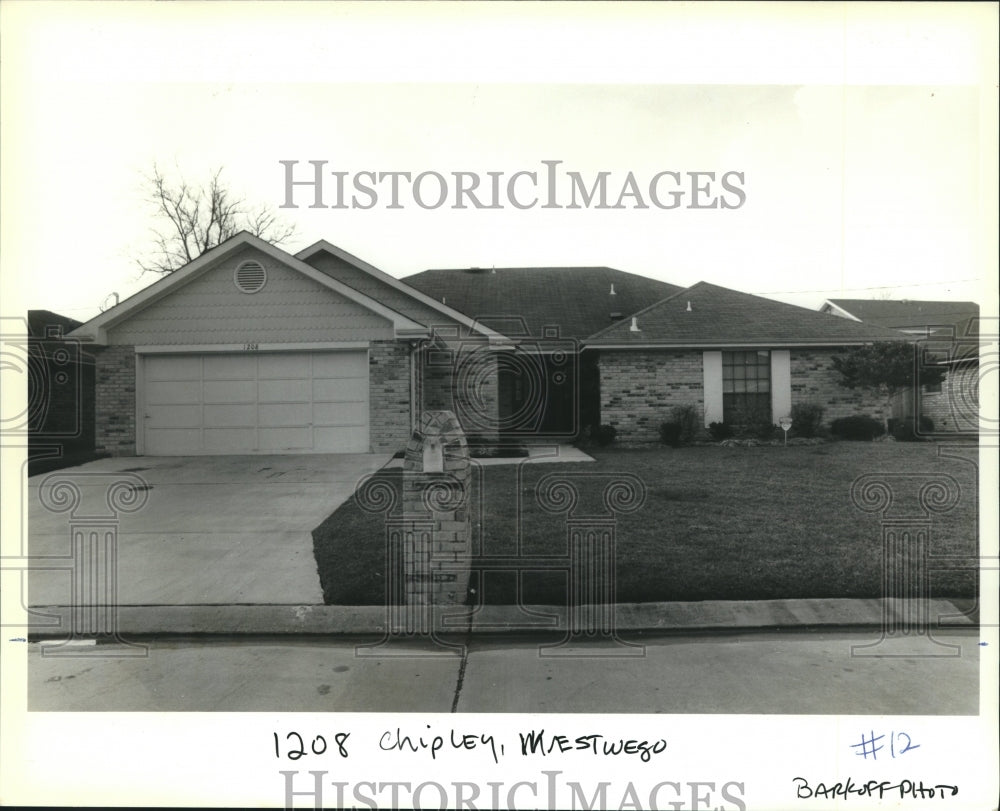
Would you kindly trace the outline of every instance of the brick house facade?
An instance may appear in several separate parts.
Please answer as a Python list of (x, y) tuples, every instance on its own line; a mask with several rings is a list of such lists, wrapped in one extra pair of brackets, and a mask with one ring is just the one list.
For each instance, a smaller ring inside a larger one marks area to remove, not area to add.
[(623, 444), (659, 442), (659, 428), (675, 406), (692, 406), (705, 426), (742, 415), (776, 422), (798, 404), (814, 403), (825, 408), (825, 421), (860, 413), (885, 419), (887, 406), (875, 395), (841, 387), (831, 358), (848, 347), (883, 340), (906, 340), (901, 333), (702, 283), (685, 289), (609, 268), (431, 270), (400, 281), (323, 241), (293, 256), (243, 232), (75, 330), (71, 336), (87, 342), (96, 360), (96, 447), (113, 455), (382, 452), (401, 450), (427, 409), (454, 412), (466, 434), (491, 440), (543, 438), (562, 442), (599, 423), (614, 425)]

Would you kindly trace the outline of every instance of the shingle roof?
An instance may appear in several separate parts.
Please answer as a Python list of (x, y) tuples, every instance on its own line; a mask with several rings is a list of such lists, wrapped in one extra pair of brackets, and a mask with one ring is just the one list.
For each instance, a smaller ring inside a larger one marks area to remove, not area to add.
[(957, 324), (979, 315), (979, 306), (974, 302), (967, 301), (889, 300), (854, 299), (829, 299), (828, 301), (862, 321), (880, 326), (900, 329), (933, 326), (948, 326)]
[[(528, 335), (541, 336), (543, 327), (558, 326), (561, 338), (583, 338), (612, 323), (612, 312), (620, 319), (680, 290), (678, 286), (607, 267), (565, 267), (559, 268), (432, 269), (403, 278), (403, 282), (511, 337), (518, 333), (518, 319), (522, 319)], [(610, 294), (613, 284), (615, 295)]]
[(661, 344), (667, 346), (830, 345), (913, 339), (904, 333), (744, 293), (704, 282), (699, 283), (635, 314), (639, 332), (632, 332), (630, 320), (608, 327), (585, 341), (586, 346)]
[(63, 336), (81, 325), (83, 322), (46, 310), (28, 310), (28, 332), (31, 337), (42, 338), (48, 337), (48, 327), (61, 328)]

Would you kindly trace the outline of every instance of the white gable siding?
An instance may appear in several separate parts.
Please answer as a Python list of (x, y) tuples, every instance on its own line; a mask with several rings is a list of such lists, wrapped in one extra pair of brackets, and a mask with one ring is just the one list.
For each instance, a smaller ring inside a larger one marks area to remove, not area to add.
[[(392, 325), (388, 320), (255, 250), (249, 249), (240, 252), (108, 331), (108, 343), (115, 345), (169, 345), (268, 343), (300, 343), (348, 341), (391, 340), (394, 336)], [(259, 261), (268, 272), (265, 288), (254, 294), (242, 294), (234, 285), (233, 274), (236, 267), (248, 258)]]

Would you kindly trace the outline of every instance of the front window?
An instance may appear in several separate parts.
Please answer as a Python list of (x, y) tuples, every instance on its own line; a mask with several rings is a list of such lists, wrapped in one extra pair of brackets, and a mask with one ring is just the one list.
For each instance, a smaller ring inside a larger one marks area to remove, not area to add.
[(745, 427), (772, 423), (771, 406), (771, 368), (770, 351), (731, 351), (722, 353), (723, 391), (723, 418), (726, 423), (738, 427)]

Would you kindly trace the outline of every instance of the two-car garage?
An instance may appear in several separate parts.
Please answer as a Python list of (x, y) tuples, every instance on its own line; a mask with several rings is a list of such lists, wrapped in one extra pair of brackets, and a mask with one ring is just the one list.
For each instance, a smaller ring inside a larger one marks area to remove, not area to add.
[(326, 453), (367, 453), (369, 449), (369, 381), (367, 349), (330, 351), (161, 354), (141, 354), (137, 359), (137, 413), (142, 455)]

